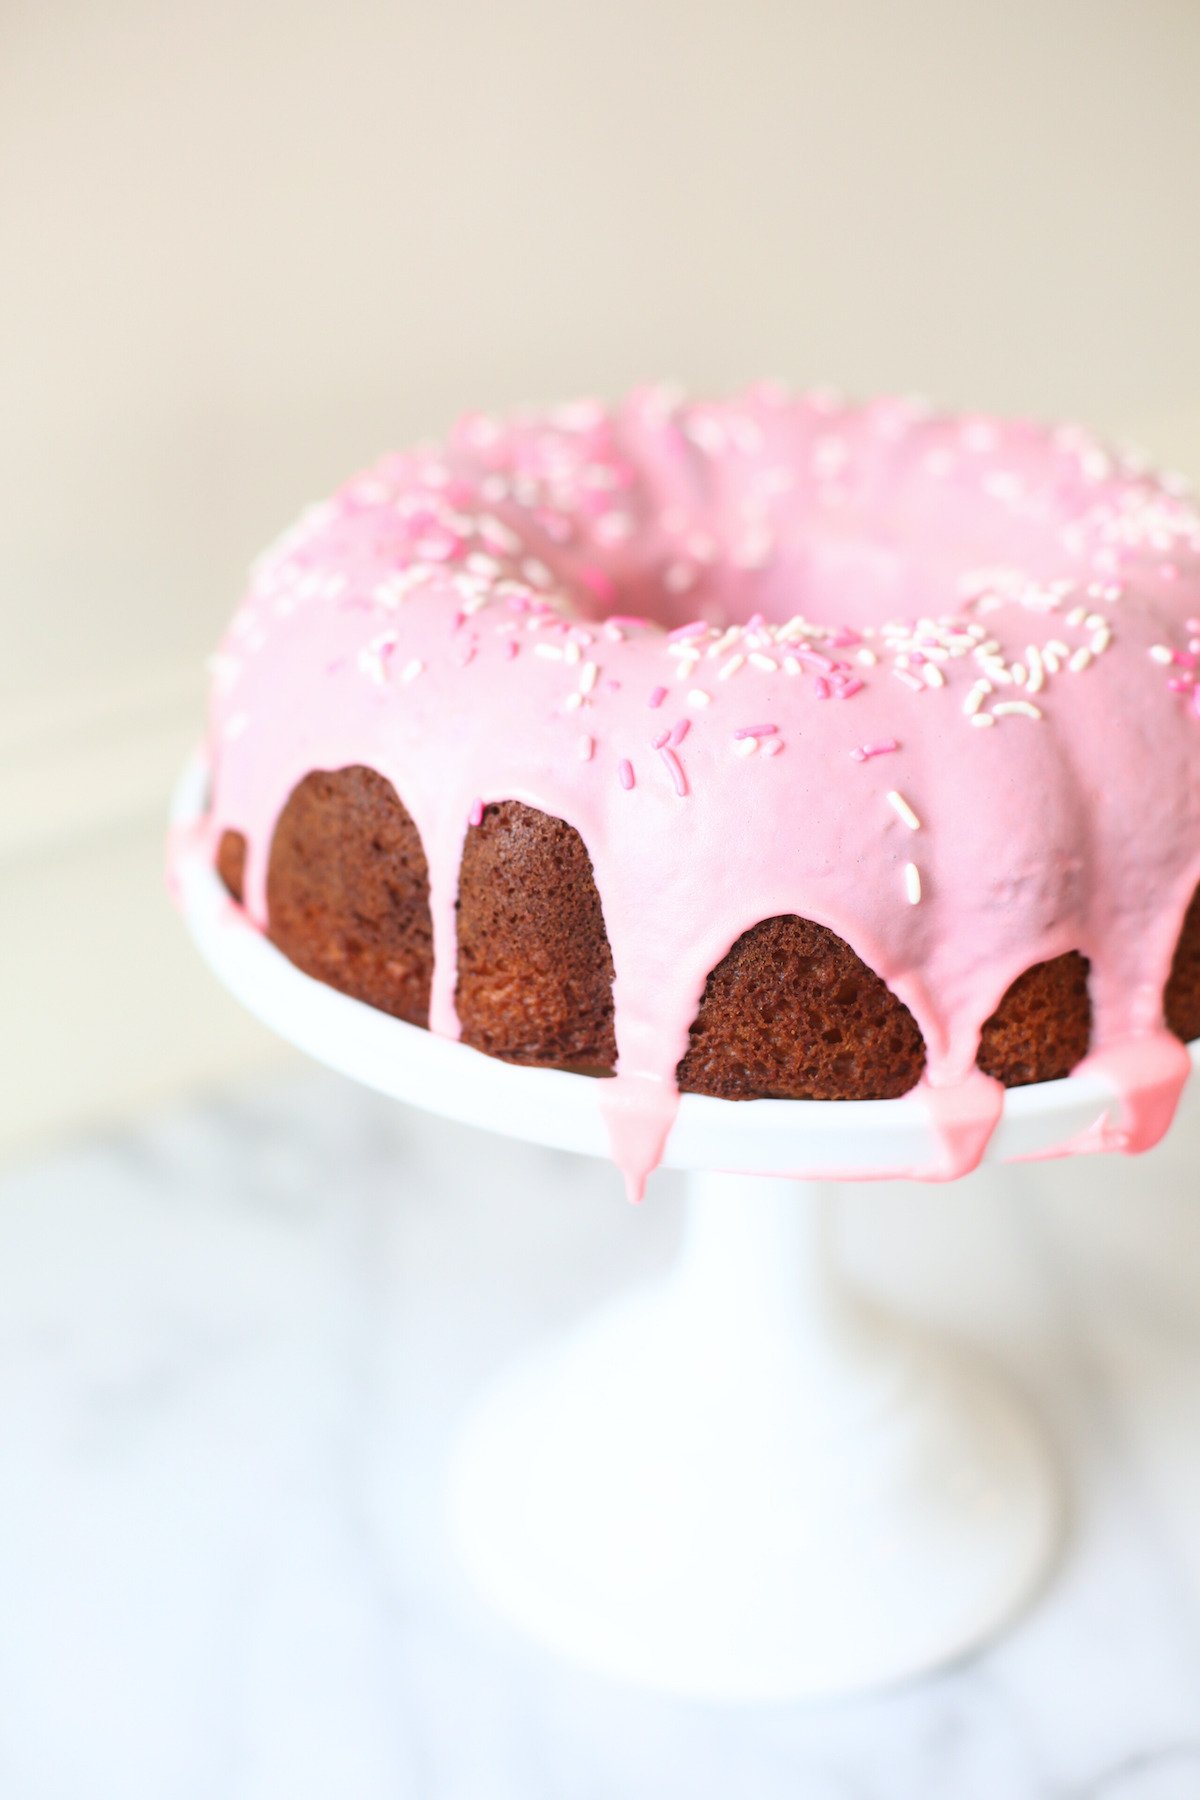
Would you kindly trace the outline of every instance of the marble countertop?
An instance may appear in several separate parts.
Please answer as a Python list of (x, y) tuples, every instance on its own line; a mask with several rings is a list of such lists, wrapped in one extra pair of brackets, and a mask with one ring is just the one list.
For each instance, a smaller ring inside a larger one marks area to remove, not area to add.
[[(986, 1172), (950, 1190), (881, 1185), (847, 1194), (843, 1207), (845, 1263), (871, 1289), (986, 1346), (1032, 1394), (1062, 1451), (1074, 1513), (1068, 1551), (1042, 1600), (994, 1648), (945, 1674), (877, 1698), (822, 1708), (725, 1709), (653, 1698), (558, 1666), (483, 1611), (460, 1581), (446, 1543), (440, 1483), (457, 1420), (496, 1362), (672, 1253), (680, 1212), (676, 1180), (661, 1175), (640, 1212), (626, 1207), (610, 1169), (435, 1122), (317, 1072), (286, 1072), (9, 1168), (0, 1188), (0, 1795), (12, 1800), (760, 1800), (1200, 1800), (1200, 1117), (1197, 1108), (1153, 1157)], [(377, 1526), (382, 1469), (393, 1513), (389, 1532)]]

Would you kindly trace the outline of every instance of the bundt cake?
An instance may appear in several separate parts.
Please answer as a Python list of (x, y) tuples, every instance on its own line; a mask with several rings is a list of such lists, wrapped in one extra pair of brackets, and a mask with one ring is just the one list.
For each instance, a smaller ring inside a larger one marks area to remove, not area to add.
[(1200, 518), (1179, 483), (1108, 451), (1080, 428), (938, 415), (910, 400), (863, 405), (760, 387), (727, 404), (690, 403), (661, 387), (637, 392), (614, 410), (589, 402), (510, 421), (470, 415), (444, 446), (386, 458), (307, 515), (263, 560), (215, 660), (206, 840), (227, 890), (298, 969), (362, 1001), (509, 1061), (603, 1076), (617, 1154), (635, 1190), (661, 1149), (680, 1090), (725, 1098), (890, 1099), (921, 1085), (947, 1144), (938, 1174), (960, 1174), (980, 1157), (1006, 1087), (1063, 1078), (1085, 1061), (1103, 1066), (1126, 1102), (1118, 1136), (1140, 1149), (1165, 1130), (1189, 1065), (1180, 1043), (1200, 1033)]

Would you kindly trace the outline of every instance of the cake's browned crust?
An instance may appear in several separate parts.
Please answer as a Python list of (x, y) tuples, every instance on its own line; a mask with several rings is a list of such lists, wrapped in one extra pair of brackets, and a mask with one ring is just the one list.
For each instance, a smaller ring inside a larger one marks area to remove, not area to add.
[(267, 879), (268, 935), (301, 970), (394, 1016), (419, 1025), (427, 1025), (432, 967), (432, 937), (426, 857), (416, 827), (389, 782), (369, 768), (353, 766), (335, 772), (313, 771), (292, 792), (278, 820), (271, 845)]
[(1168, 1028), (1186, 1043), (1200, 1037), (1200, 887), (1192, 899), (1185, 917), (1164, 996), (1165, 1017)]
[(926, 1060), (922, 1036), (910, 1012), (842, 939), (823, 926), (793, 915), (766, 919), (742, 935), (710, 974), (677, 1075), (681, 1089), (728, 1098), (767, 1096), (835, 1100), (894, 1097), (908, 1091), (919, 1078)]
[(233, 899), (240, 905), (244, 903), (244, 877), (247, 846), (245, 836), (237, 831), (226, 829), (219, 840), (216, 862), (217, 872), (223, 884)]
[(481, 823), (468, 829), (462, 860), (458, 901), (458, 980), (456, 1002), (464, 1041), (491, 1054), (517, 1063), (611, 1071), (616, 1061), (612, 992), (613, 964), (590, 859), (579, 833), (565, 823), (513, 800), (485, 807)]
[[(464, 1041), (505, 1060), (607, 1073), (615, 1066), (611, 955), (590, 860), (578, 832), (562, 821), (514, 801), (489, 806), (466, 834), (458, 900), (457, 1004)], [(811, 920), (788, 916), (764, 920), (743, 935), (711, 973), (677, 1073), (681, 1089), (724, 1097), (888, 1098), (910, 1090), (924, 1069), (925, 1047), (912, 1014), (842, 939)], [(433, 958), (427, 864), (416, 827), (389, 782), (366, 767), (308, 774), (286, 802), (271, 845), (267, 889), (270, 937), (299, 968), (341, 990), (412, 1023), (427, 1024)], [(1066, 1076), (1088, 1051), (1091, 1026), (1087, 959), (1074, 952), (1031, 967), (1010, 988), (982, 1031), (978, 1065), (1009, 1087)], [(1182, 1039), (1200, 1038), (1200, 889), (1187, 914), (1164, 999), (1167, 1024)], [(225, 831), (218, 846), (217, 871), (235, 900), (243, 900), (246, 845), (241, 833)]]
[(1010, 1088), (1065, 1077), (1088, 1052), (1091, 1030), (1091, 1009), (1088, 985), (1089, 961), (1078, 952), (1070, 952), (1030, 967), (1009, 986), (996, 1011), (983, 1025), (977, 1061), (980, 1068)]

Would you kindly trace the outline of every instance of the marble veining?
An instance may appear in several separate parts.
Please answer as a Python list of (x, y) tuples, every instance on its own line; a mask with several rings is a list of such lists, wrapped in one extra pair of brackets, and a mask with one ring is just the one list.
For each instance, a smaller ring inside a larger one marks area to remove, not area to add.
[(1072, 1541), (1052, 1585), (1027, 1617), (990, 1651), (935, 1679), (874, 1699), (821, 1709), (727, 1710), (650, 1698), (555, 1665), (481, 1610), (458, 1578), (445, 1537), (440, 1481), (457, 1418), (496, 1361), (671, 1252), (679, 1215), (674, 1178), (658, 1175), (640, 1212), (625, 1205), (612, 1169), (437, 1123), (317, 1072), (287, 1072), (9, 1168), (0, 1185), (0, 1794), (11, 1800), (785, 1800), (1200, 1800), (1200, 1217), (1197, 1107), (1152, 1157), (982, 1172), (954, 1188), (878, 1187), (846, 1197), (845, 1259), (865, 1284), (986, 1346), (1034, 1395), (1060, 1447), (1073, 1494)]

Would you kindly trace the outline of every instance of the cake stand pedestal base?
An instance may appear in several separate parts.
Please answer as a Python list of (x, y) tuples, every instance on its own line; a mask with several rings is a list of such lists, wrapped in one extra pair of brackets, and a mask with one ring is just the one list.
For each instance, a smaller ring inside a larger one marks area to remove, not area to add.
[(830, 1273), (826, 1239), (835, 1188), (784, 1180), (693, 1174), (683, 1255), (668, 1278), (608, 1305), (566, 1341), (540, 1350), (498, 1378), (470, 1416), (451, 1469), (452, 1511), (461, 1553), (476, 1582), (501, 1611), (551, 1649), (618, 1679), (698, 1698), (761, 1701), (839, 1695), (911, 1677), (975, 1648), (1014, 1613), (1044, 1576), (1060, 1533), (1060, 1495), (1042, 1439), (1022, 1405), (981, 1362), (848, 1295)]

